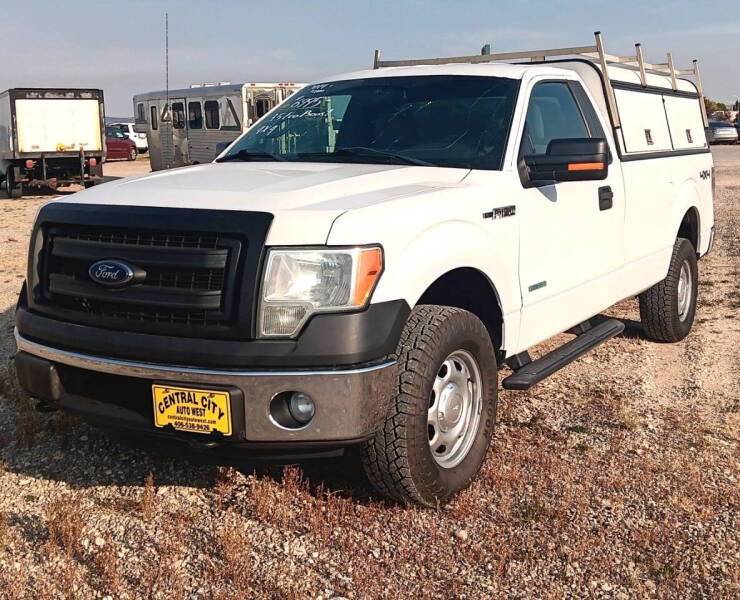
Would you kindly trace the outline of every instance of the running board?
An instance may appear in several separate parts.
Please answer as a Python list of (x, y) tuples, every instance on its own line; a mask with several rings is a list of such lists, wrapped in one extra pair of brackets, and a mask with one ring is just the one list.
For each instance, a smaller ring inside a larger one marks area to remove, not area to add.
[[(503, 380), (502, 384), (505, 389), (516, 390), (526, 390), (533, 386), (562, 368), (601, 343), (621, 333), (624, 329), (624, 323), (615, 319), (610, 319), (587, 329), (568, 342), (536, 360), (529, 362), (525, 360), (512, 361), (515, 366), (518, 361), (521, 365), (514, 373)], [(512, 359), (518, 359), (518, 355)]]

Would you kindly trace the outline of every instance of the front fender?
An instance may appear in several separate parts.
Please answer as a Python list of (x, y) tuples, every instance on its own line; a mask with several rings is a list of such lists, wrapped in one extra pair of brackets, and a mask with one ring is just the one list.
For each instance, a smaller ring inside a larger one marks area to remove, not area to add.
[[(426, 195), (421, 199), (407, 199), (379, 207), (373, 207), (346, 213), (335, 222), (329, 238), (329, 245), (372, 243), (381, 243), (384, 249), (385, 269), (372, 298), (372, 303), (403, 299), (413, 308), (430, 285), (443, 275), (455, 269), (468, 267), (478, 270), (490, 281), (497, 295), (504, 318), (504, 330), (510, 333), (518, 332), (518, 322), (521, 299), (517, 272), (518, 258), (518, 222), (516, 218), (491, 220), (483, 217), (486, 207), (480, 190), (472, 189)], [(507, 334), (506, 346), (513, 341)]]

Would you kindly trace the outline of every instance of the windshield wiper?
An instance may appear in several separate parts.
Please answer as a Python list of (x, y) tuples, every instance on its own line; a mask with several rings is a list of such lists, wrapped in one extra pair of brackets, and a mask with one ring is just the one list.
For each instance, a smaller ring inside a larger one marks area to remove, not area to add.
[(256, 152), (243, 149), (233, 154), (229, 154), (223, 157), (217, 158), (215, 162), (241, 161), (260, 160), (264, 160), (283, 161), (287, 159), (279, 155), (263, 152)]
[(432, 163), (423, 160), (397, 153), (360, 146), (346, 147), (339, 148), (331, 153), (297, 153), (301, 157), (324, 157), (329, 158), (337, 156), (359, 157), (364, 158), (371, 158), (375, 157), (387, 160), (395, 160), (400, 161), (406, 164), (422, 166), (437, 166)]

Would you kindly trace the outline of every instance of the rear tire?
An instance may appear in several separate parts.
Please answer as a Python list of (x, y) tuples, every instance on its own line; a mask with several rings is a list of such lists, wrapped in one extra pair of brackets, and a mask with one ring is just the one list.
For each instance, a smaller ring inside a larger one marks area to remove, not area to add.
[(10, 199), (17, 199), (22, 197), (23, 193), (23, 188), (22, 184), (15, 184), (13, 168), (9, 167), (6, 172), (5, 179), (6, 197)]
[(468, 485), (478, 472), (484, 460), (495, 422), (497, 403), (497, 366), (489, 333), (481, 321), (473, 313), (457, 308), (423, 304), (413, 309), (402, 334), (396, 353), (398, 374), (396, 388), (384, 423), (374, 436), (362, 446), (362, 459), (366, 474), (373, 485), (382, 494), (405, 503), (414, 502), (429, 506), (443, 503)]
[(696, 312), (698, 281), (698, 273), (696, 251), (689, 239), (676, 238), (666, 278), (639, 295), (639, 304), (641, 321), (646, 335), (655, 341), (668, 342), (677, 342), (686, 337), (691, 329)]

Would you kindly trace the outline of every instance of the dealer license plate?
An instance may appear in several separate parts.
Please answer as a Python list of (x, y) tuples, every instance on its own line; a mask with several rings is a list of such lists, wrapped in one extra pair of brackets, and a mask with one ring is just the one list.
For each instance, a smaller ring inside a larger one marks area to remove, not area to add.
[(232, 434), (232, 426), (230, 410), (230, 394), (224, 391), (199, 389), (158, 385), (152, 385), (155, 425), (160, 428), (170, 425), (176, 430), (195, 433), (209, 434), (213, 431), (217, 431), (228, 437)]

